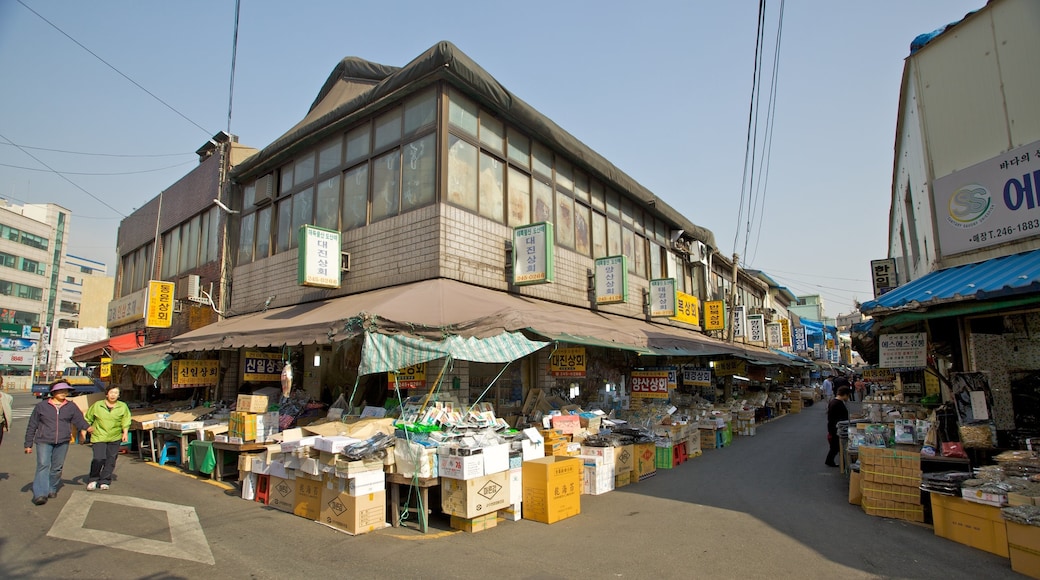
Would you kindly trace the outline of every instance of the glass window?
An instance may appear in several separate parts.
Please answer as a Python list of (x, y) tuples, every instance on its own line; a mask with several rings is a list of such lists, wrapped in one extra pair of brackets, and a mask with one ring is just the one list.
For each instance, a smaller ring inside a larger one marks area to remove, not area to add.
[(486, 112), (483, 112), (480, 118), (480, 143), (486, 148), (500, 154), (504, 154), (505, 136), (505, 131), (503, 123)]
[(294, 186), (298, 186), (311, 181), (314, 177), (315, 163), (315, 157), (314, 153), (309, 153), (297, 160), (294, 169)]
[(404, 118), (404, 131), (406, 135), (411, 135), (423, 128), (432, 125), (436, 119), (436, 95), (431, 88), (410, 101), (405, 105)]
[(631, 228), (633, 225), (633, 210), (631, 201), (625, 197), (621, 197), (620, 204), (621, 220), (623, 225)]
[(255, 246), (254, 259), (268, 258), (271, 254), (271, 224), (273, 212), (272, 206), (267, 206), (256, 212), (257, 217), (256, 224), (256, 242)]
[(347, 133), (346, 142), (346, 164), (351, 165), (359, 161), (368, 157), (371, 151), (370, 146), (370, 126), (366, 124)]
[(561, 189), (569, 193), (573, 191), (572, 167), (570, 163), (557, 157), (556, 164), (556, 183), (557, 189)]
[(617, 193), (608, 189), (606, 192), (606, 212), (608, 216), (620, 219), (620, 200)]
[(179, 269), (179, 256), (181, 249), (181, 232), (179, 227), (171, 230), (168, 235), (168, 241), (164, 249), (165, 253), (163, 257), (163, 275), (164, 279), (171, 279), (176, 275), (180, 273)]
[(508, 158), (511, 162), (515, 163), (524, 168), (530, 168), (530, 141), (527, 136), (513, 129), (509, 129), (508, 134)]
[(608, 256), (606, 240), (606, 219), (604, 215), (597, 212), (592, 212), (592, 257), (599, 258)]
[(585, 255), (590, 255), (591, 251), (590, 226), (590, 211), (589, 207), (575, 201), (574, 206), (574, 224), (575, 246), (576, 251)]
[(322, 175), (339, 167), (341, 162), (342, 145), (343, 141), (342, 136), (337, 136), (336, 138), (322, 145), (319, 152), (318, 174)]
[(313, 224), (314, 192), (314, 188), (308, 188), (293, 195), (292, 216), (292, 225), (290, 233), (290, 247), (297, 247), (300, 228), (304, 225)]
[(532, 180), (532, 194), (534, 213), (533, 223), (553, 221), (553, 194), (551, 185), (536, 178)]
[(431, 134), (404, 146), (402, 202), (402, 211), (407, 211), (435, 203), (436, 157), (435, 152), (436, 134)]
[(652, 237), (653, 229), (653, 218), (644, 215), (644, 212), (637, 207), (633, 207), (632, 211), (633, 221), (633, 230), (640, 235), (644, 233), (644, 219), (650, 220), (647, 227), (648, 238)]
[(622, 243), (621, 226), (619, 222), (607, 219), (607, 239), (608, 255), (613, 256), (622, 255)]
[(478, 109), (475, 103), (466, 98), (454, 90), (449, 90), (449, 121), (450, 125), (473, 137), (477, 137), (477, 113)]
[(645, 273), (639, 271), (636, 267), (635, 245), (634, 234), (629, 228), (622, 228), (622, 251), (624, 255), (628, 257), (629, 273), (634, 273), (641, 276), (645, 276)]
[(660, 245), (666, 245), (669, 240), (668, 232), (669, 228), (662, 220), (656, 220), (654, 226), (654, 238)]
[(208, 237), (206, 254), (204, 254), (206, 262), (213, 262), (218, 260), (218, 247), (220, 216), (216, 208), (209, 210), (208, 230), (206, 232)]
[(576, 200), (582, 201), (588, 204), (590, 201), (590, 191), (589, 178), (587, 174), (580, 170), (574, 169), (574, 196)]
[(281, 195), (287, 194), (292, 188), (293, 184), (293, 164), (290, 163), (283, 166), (280, 170), (280, 186), (278, 194)]
[(336, 174), (319, 182), (317, 188), (317, 196), (315, 218), (315, 225), (324, 228), (338, 230), (340, 209), (339, 207), (340, 189), (340, 175)]
[(254, 180), (243, 188), (243, 208), (250, 208), (256, 202), (256, 181)]
[(476, 147), (460, 138), (454, 135), (449, 135), (448, 168), (448, 174), (447, 178), (448, 186), (447, 199), (449, 203), (455, 204), (476, 212), (478, 192), (477, 168), (478, 160)]
[(554, 223), (557, 244), (573, 249), (574, 247), (574, 204), (572, 198), (561, 192), (556, 192), (556, 219)]
[(371, 221), (375, 222), (384, 218), (397, 215), (399, 211), (400, 197), (400, 150), (395, 149), (387, 154), (373, 160), (372, 206)]
[(603, 184), (597, 180), (592, 179), (590, 183), (591, 205), (594, 209), (604, 212), (605, 210), (605, 192)]
[(552, 153), (548, 148), (535, 141), (532, 148), (532, 167), (533, 171), (545, 177), (552, 178)]
[(211, 220), (214, 216), (213, 211), (207, 211), (200, 215), (200, 222), (199, 247), (198, 251), (199, 261), (199, 265), (209, 262), (210, 244), (211, 240), (210, 233), (211, 229), (215, 231), (215, 225), (211, 224)]
[(240, 223), (240, 239), (237, 262), (239, 264), (245, 264), (253, 261), (253, 256), (254, 244), (256, 213), (252, 213), (243, 216)]
[(199, 245), (199, 217), (197, 216), (190, 221), (182, 226), (182, 237), (180, 261), (180, 272), (195, 268), (197, 265), (197, 261)]
[[(648, 245), (646, 238), (639, 235), (634, 235), (635, 270), (640, 276), (645, 276), (649, 279), (662, 277), (659, 272), (652, 268), (648, 271), (647, 255)], [(658, 270), (660, 265), (658, 260)]]
[(480, 155), (479, 198), (479, 214), (504, 224), (504, 203), (505, 199), (504, 190), (504, 165), (497, 159), (483, 152)]
[(508, 174), (508, 205), (509, 209), (508, 220), (508, 226), (515, 227), (526, 225), (530, 223), (531, 192), (530, 177), (524, 173), (509, 167)]
[(275, 218), (274, 231), (275, 242), (274, 251), (275, 254), (288, 250), (291, 246), (292, 228), (292, 200), (288, 198), (280, 201), (277, 205), (277, 214)]
[(379, 151), (400, 141), (402, 133), (402, 111), (399, 107), (376, 119), (375, 124), (375, 136), (374, 151)]
[(367, 221), (368, 199), (368, 165), (364, 164), (344, 173), (344, 187), (342, 217), (342, 229), (345, 230), (364, 226)]

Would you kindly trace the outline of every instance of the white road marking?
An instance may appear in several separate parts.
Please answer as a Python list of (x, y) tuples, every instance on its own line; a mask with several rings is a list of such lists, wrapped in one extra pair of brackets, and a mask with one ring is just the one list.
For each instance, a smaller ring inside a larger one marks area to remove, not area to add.
[[(84, 491), (74, 491), (46, 535), (57, 538), (77, 541), (146, 554), (182, 559), (213, 565), (215, 561), (194, 507), (147, 500), (125, 496), (92, 494)], [(97, 501), (166, 512), (169, 521), (171, 542), (167, 542), (148, 539), (113, 532), (83, 528), (84, 524), (91, 508)]]

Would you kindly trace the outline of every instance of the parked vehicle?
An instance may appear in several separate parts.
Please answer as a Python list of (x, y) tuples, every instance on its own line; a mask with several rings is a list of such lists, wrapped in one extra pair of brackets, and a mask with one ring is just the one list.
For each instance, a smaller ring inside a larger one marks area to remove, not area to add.
[(31, 390), (34, 396), (39, 399), (48, 398), (51, 387), (58, 382), (65, 382), (74, 388), (69, 396), (76, 396), (104, 392), (104, 386), (101, 381), (84, 376), (70, 376), (43, 383), (34, 383)]

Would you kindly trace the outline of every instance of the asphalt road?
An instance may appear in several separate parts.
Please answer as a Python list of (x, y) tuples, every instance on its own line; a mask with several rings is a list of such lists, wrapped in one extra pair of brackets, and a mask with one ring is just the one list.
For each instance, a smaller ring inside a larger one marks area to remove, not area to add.
[[(34, 458), (23, 454), (22, 445), (26, 419), (19, 417), (0, 448), (0, 578), (99, 578), (167, 580), (205, 578), (458, 578), (491, 577), (500, 579), (651, 578), (832, 579), (887, 578), (940, 579), (1019, 578), (1006, 559), (935, 536), (929, 526), (870, 516), (847, 502), (847, 480), (836, 469), (823, 466), (826, 450), (823, 404), (760, 426), (755, 437), (735, 437), (731, 447), (712, 450), (672, 470), (659, 470), (655, 477), (600, 496), (581, 496), (581, 515), (550, 525), (529, 521), (499, 521), (496, 528), (473, 534), (452, 531), (445, 516), (431, 518), (431, 532), (421, 535), (413, 525), (354, 536), (239, 498), (237, 490), (122, 455), (111, 490), (87, 492), (84, 485), (90, 459), (89, 447), (76, 445), (70, 451), (59, 496), (42, 507), (30, 503)], [(15, 394), (16, 416), (24, 416), (35, 400), (26, 394)]]

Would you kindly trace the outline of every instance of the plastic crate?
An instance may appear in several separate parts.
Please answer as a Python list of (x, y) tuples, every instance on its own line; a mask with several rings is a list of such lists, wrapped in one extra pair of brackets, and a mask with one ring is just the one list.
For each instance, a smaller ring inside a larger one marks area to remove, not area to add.
[(673, 447), (656, 447), (655, 466), (658, 469), (671, 469), (673, 466)]

